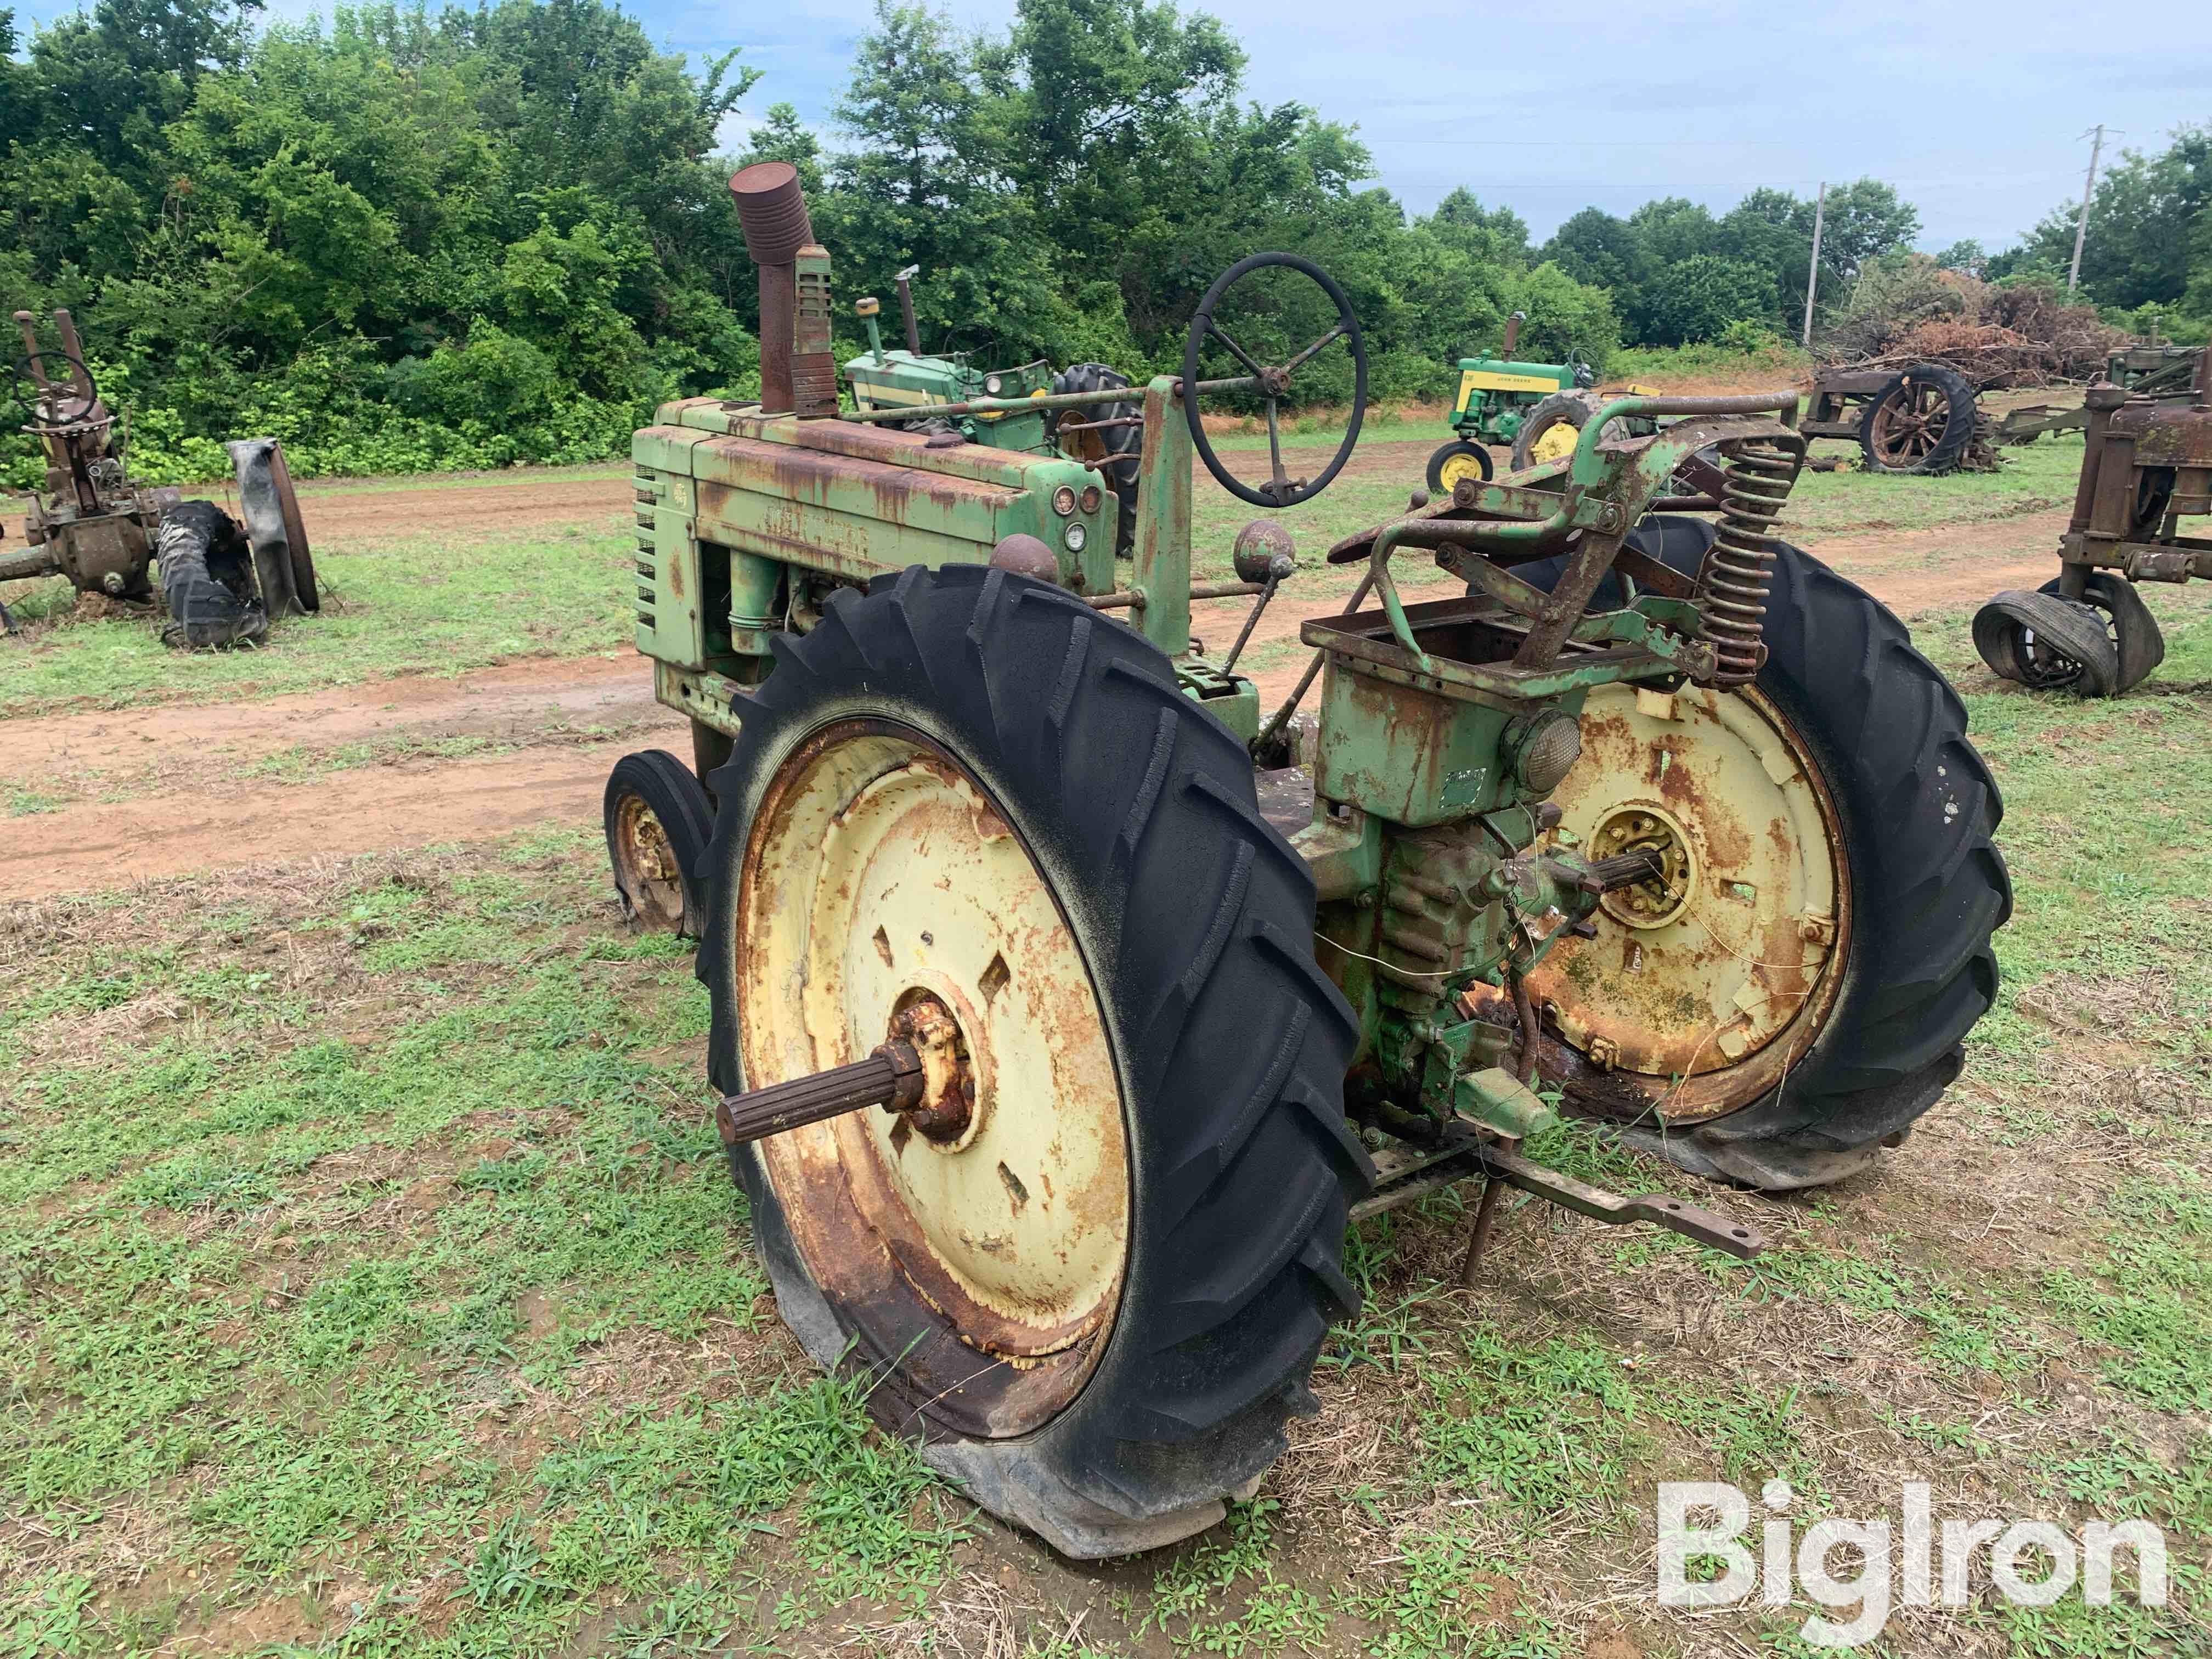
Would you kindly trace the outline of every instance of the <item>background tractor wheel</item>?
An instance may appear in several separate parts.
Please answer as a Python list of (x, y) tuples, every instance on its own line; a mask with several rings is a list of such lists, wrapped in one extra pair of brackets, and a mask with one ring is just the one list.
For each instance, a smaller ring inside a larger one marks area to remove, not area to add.
[(1486, 447), (1467, 441), (1455, 441), (1440, 447), (1430, 458), (1426, 471), (1426, 484), (1432, 495), (1447, 497), (1462, 477), (1471, 477), (1479, 482), (1488, 482), (1492, 477), (1492, 461)]
[(1342, 1081), (1357, 1033), (1350, 1011), (1313, 962), (1314, 882), (1304, 863), (1261, 817), (1243, 744), (1177, 690), (1168, 660), (1139, 635), (1053, 586), (976, 566), (908, 572), (837, 596), (811, 633), (776, 642), (777, 659), (713, 787), (721, 805), (699, 973), (711, 992), (710, 1078), (725, 1092), (786, 1081), (857, 1059), (884, 1038), (888, 1017), (925, 996), (951, 1012), (973, 1073), (973, 1107), (948, 1139), (899, 1133), (906, 1121), (872, 1109), (732, 1148), (782, 1316), (817, 1361), (872, 1378), (871, 1410), (984, 1505), (1079, 1559), (1158, 1547), (1204, 1528), (1283, 1451), (1285, 1418), (1313, 1409), (1306, 1380), (1328, 1327), (1357, 1303), (1340, 1262), (1348, 1208), (1373, 1174), (1343, 1115)]
[(2086, 699), (2116, 696), (2123, 690), (2121, 658), (2115, 635), (2104, 613), (2093, 605), (2064, 598), (2047, 586), (2039, 591), (2009, 590), (1998, 593), (1975, 613), (1972, 635), (1984, 662), (1999, 677), (2034, 690), (2069, 690)]
[[(1996, 787), (1966, 737), (1964, 706), (1893, 614), (1802, 550), (1779, 550), (1764, 632), (1770, 655), (1753, 686), (1729, 693), (1686, 686), (1671, 696), (1605, 687), (1585, 705), (1583, 757), (1554, 795), (1572, 832), (1594, 857), (1651, 846), (1667, 860), (1668, 880), (1608, 896), (1595, 918), (1597, 937), (1562, 945), (1530, 981), (1547, 1015), (1544, 1061), (1577, 1110), (1619, 1123), (1629, 1139), (1688, 1170), (1771, 1190), (1825, 1184), (1863, 1167), (1929, 1109), (1960, 1069), (1964, 1035), (1992, 1003), (1997, 982), (1990, 937), (2010, 913), (2009, 878), (1990, 838), (2002, 811)], [(1689, 575), (1700, 568), (1714, 531), (1704, 520), (1659, 516), (1633, 534), (1632, 544)], [(1548, 588), (1560, 560), (1521, 569)], [(1595, 603), (1620, 602), (1611, 577)]]
[[(1516, 433), (1511, 453), (1512, 469), (1517, 471), (1536, 465), (1565, 459), (1573, 450), (1582, 428), (1597, 413), (1603, 402), (1595, 393), (1583, 389), (1552, 393), (1535, 404)], [(1625, 422), (1618, 419), (1608, 422), (1601, 437), (1602, 441), (1618, 441), (1630, 435)]]
[(697, 872), (712, 832), (712, 812), (698, 778), (678, 758), (661, 750), (626, 755), (613, 768), (604, 795), (603, 817), (617, 897), (626, 921), (637, 928), (698, 938), (706, 917), (705, 895)]
[(1861, 422), (1859, 441), (1870, 471), (1934, 476), (1955, 471), (1966, 458), (1976, 431), (1977, 405), (1973, 388), (1960, 374), (1940, 363), (1913, 364), (1892, 380), (1868, 406)]

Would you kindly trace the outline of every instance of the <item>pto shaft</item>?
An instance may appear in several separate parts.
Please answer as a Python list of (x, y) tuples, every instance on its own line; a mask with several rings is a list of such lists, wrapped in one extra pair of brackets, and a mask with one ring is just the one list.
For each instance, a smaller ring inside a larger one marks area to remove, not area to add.
[(921, 1060), (912, 1044), (895, 1039), (880, 1046), (866, 1060), (787, 1082), (723, 1097), (716, 1110), (717, 1129), (727, 1145), (745, 1143), (872, 1106), (886, 1106), (897, 1112), (909, 1109), (920, 1101), (924, 1079)]

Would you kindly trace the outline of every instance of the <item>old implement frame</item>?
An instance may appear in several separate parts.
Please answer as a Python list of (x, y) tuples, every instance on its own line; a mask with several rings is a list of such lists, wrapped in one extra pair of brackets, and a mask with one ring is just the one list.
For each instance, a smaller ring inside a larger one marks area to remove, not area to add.
[(2136, 390), (2100, 383), (2087, 392), (2084, 457), (2069, 526), (2060, 539), (2058, 574), (2038, 591), (2012, 590), (1997, 594), (1976, 615), (1973, 636), (1984, 661), (1999, 677), (2037, 689), (2069, 689), (2083, 696), (2118, 696), (2142, 682), (2164, 659), (2164, 644), (2157, 623), (2135, 589), (2137, 584), (2212, 577), (2212, 538), (2184, 533), (2183, 520), (2212, 515), (2212, 346), (2194, 358), (2194, 389), (2177, 400), (2166, 379)]

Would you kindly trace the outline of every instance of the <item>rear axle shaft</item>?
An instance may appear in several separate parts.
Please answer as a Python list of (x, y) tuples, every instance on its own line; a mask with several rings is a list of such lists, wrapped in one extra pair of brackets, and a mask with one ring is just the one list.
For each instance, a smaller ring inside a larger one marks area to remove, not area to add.
[(716, 1112), (717, 1129), (726, 1145), (746, 1143), (876, 1105), (902, 1112), (920, 1103), (924, 1081), (922, 1062), (912, 1043), (894, 1040), (882, 1044), (863, 1060), (776, 1085), (722, 1097)]

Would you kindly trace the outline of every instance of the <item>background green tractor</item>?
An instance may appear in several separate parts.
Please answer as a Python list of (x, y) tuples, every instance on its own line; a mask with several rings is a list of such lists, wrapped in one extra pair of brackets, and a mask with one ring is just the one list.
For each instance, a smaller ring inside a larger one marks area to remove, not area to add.
[[(698, 936), (715, 1121), (783, 1319), (817, 1362), (866, 1381), (870, 1412), (988, 1509), (1086, 1559), (1162, 1546), (1215, 1523), (1281, 1454), (1331, 1325), (1358, 1305), (1343, 1249), (1351, 1223), (1479, 1181), (1463, 1274), (1471, 1284), (1507, 1186), (1607, 1223), (1647, 1222), (1740, 1258), (1761, 1248), (1750, 1225), (1667, 1195), (1606, 1193), (1534, 1157), (1566, 1102), (1688, 1166), (1777, 1188), (1834, 1181), (1894, 1146), (1958, 1073), (1961, 1038), (1995, 994), (1990, 936), (2008, 907), (1994, 786), (1964, 736), (1964, 709), (1893, 616), (1771, 533), (1804, 459), (1795, 394), (1614, 401), (1595, 412), (1566, 458), (1497, 484), (1469, 480), (1330, 549), (1364, 574), (1343, 611), (1302, 620), (1310, 671), (1270, 714), (1238, 656), (1296, 559), (1282, 519), (1256, 519), (1234, 538), (1235, 582), (1193, 584), (1194, 463), (1233, 495), (1272, 514), (1310, 501), (1341, 472), (1357, 441), (1368, 375), (1358, 321), (1339, 283), (1298, 256), (1262, 252), (1231, 266), (1197, 307), (1180, 368), (1143, 387), (1134, 568), (1119, 580), (1094, 467), (909, 428), (911, 422), (1099, 408), (1118, 390), (842, 411), (836, 398), (827, 274), (792, 167), (768, 161), (732, 181), (767, 317), (759, 404), (685, 399), (636, 434), (638, 634), (660, 699), (691, 719), (696, 767), (659, 751), (624, 758), (606, 791), (608, 842), (625, 905)], [(1279, 407), (1349, 363), (1349, 430), (1317, 470), (1279, 445)], [(1233, 474), (1206, 435), (1200, 404), (1222, 394), (1265, 404), (1267, 476)], [(1249, 604), (1238, 641), (1215, 657), (1192, 634), (1194, 603)], [(1464, 580), (1464, 596), (1409, 605), (1393, 574), (1408, 559)], [(1676, 475), (1701, 450), (1716, 456), (1716, 490), (1681, 500)], [(1600, 444), (1613, 422), (1679, 417), (1644, 440)]]
[[(1446, 494), (1464, 477), (1487, 483), (1494, 471), (1486, 445), (1510, 446), (1513, 471), (1562, 459), (1573, 452), (1579, 430), (1600, 405), (1594, 367), (1573, 347), (1562, 365), (1511, 361), (1526, 314), (1516, 311), (1508, 319), (1499, 356), (1462, 359), (1455, 401), (1448, 420), (1455, 437), (1431, 453), (1425, 473), (1431, 491)], [(1603, 435), (1607, 440), (1650, 434), (1656, 424), (1648, 416), (1615, 417)], [(1657, 395), (1649, 388), (1629, 386), (1629, 394)]]

